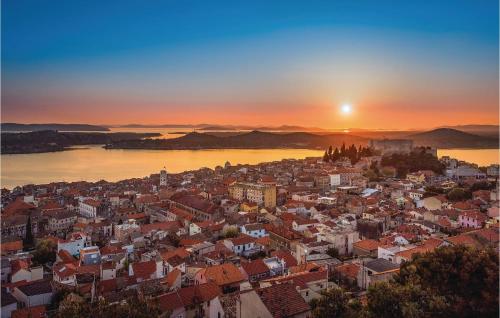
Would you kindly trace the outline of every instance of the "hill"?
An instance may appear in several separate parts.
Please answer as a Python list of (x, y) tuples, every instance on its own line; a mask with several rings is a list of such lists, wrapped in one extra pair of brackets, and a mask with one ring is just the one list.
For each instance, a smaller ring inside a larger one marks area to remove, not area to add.
[(449, 128), (469, 133), (482, 136), (493, 137), (498, 137), (500, 130), (498, 125), (458, 125), (456, 126), (448, 126), (438, 127), (441, 128)]
[(31, 124), (9, 123), (0, 123), (0, 128), (2, 132), (18, 132), (41, 131), (47, 130), (68, 131), (109, 131), (110, 129), (106, 127), (86, 124), (58, 124), (54, 123), (40, 124)]
[(110, 143), (105, 147), (110, 148), (153, 149), (239, 149), (257, 149), (290, 148), (324, 149), (330, 145), (336, 146), (340, 146), (345, 142), (347, 145), (354, 144), (358, 146), (367, 144), (368, 139), (361, 137), (345, 134), (337, 134), (319, 135), (305, 132), (287, 133), (276, 133), (257, 131), (251, 131), (251, 132), (234, 135), (228, 135), (218, 136), (207, 133), (200, 133), (194, 132), (178, 138), (171, 139), (141, 140), (119, 141)]
[(2, 140), (1, 149), (2, 154), (38, 153), (60, 151), (65, 150), (69, 147), (75, 145), (106, 144), (110, 142), (159, 136), (162, 134), (154, 133), (130, 133), (126, 132), (114, 133), (84, 132), (58, 132), (52, 130), (44, 131), (18, 133), (1, 133)]
[(440, 128), (429, 131), (410, 135), (406, 137), (414, 141), (417, 146), (429, 146), (439, 148), (498, 148), (498, 138), (486, 137), (464, 132), (459, 130), (448, 128)]

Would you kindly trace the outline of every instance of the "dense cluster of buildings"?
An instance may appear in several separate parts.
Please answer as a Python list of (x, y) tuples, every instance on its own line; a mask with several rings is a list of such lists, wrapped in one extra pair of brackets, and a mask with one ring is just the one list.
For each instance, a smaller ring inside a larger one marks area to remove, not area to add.
[[(472, 165), (449, 158), (442, 159), (447, 168), (443, 176), (430, 171), (419, 171), (408, 174), (405, 179), (385, 177), (373, 181), (366, 176), (369, 168), (380, 163), (380, 156), (364, 157), (353, 166), (348, 160), (325, 163), (319, 158), (270, 162), (256, 165), (221, 166), (167, 175), (166, 169), (150, 177), (115, 182), (64, 182), (2, 189), (2, 242), (1, 246), (2, 318), (23, 314), (40, 317), (49, 312), (55, 295), (62, 290), (73, 291), (89, 302), (104, 300), (114, 304), (134, 292), (142, 299), (155, 299), (162, 310), (174, 317), (311, 317), (310, 302), (330, 287), (341, 286), (362, 297), (371, 283), (388, 280), (399, 271), (400, 265), (417, 254), (431, 251), (442, 246), (463, 244), (477, 248), (498, 247), (499, 211), (498, 189), (472, 190), (470, 198), (452, 201), (443, 194), (429, 192), (428, 188), (449, 190), (459, 186), (466, 189), (481, 181), (498, 182), (498, 164), (483, 171)], [(23, 242), (30, 232), (38, 242), (51, 242), (56, 254), (55, 260), (39, 264), (34, 256), (36, 249), (24, 249)], [(374, 145), (390, 152), (401, 145), (386, 143)]]

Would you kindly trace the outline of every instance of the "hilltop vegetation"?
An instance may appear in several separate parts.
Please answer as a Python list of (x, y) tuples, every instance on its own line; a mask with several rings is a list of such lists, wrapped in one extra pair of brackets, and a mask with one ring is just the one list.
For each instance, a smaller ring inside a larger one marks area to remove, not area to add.
[(155, 133), (104, 133), (70, 132), (44, 131), (37, 132), (17, 133), (2, 133), (2, 141), (1, 148), (2, 154), (31, 153), (61, 151), (71, 146), (76, 145), (103, 144), (109, 143), (115, 141), (136, 139), (159, 136), (161, 134)]
[(335, 134), (319, 135), (305, 132), (285, 133), (274, 133), (258, 131), (254, 131), (237, 135), (217, 136), (207, 133), (200, 133), (194, 132), (178, 138), (172, 139), (138, 140), (123, 141), (113, 142), (105, 147), (110, 148), (153, 149), (193, 149), (244, 148), (255, 149), (278, 148), (309, 148), (318, 149), (327, 147), (330, 145), (339, 146), (344, 143), (348, 144), (363, 145), (367, 144), (368, 139), (361, 137), (345, 134)]
[(453, 247), (441, 247), (432, 252), (424, 254), (418, 254), (410, 261), (402, 264), (400, 271), (393, 281), (373, 284), (369, 287), (365, 305), (340, 289), (333, 289), (326, 293), (318, 300), (311, 303), (313, 310), (313, 317), (319, 318), (328, 317), (382, 317), (386, 318), (407, 317), (419, 318), (444, 317), (498, 317), (499, 313), (498, 285), (499, 273), (499, 266), (498, 255), (493, 249), (483, 250), (474, 249), (463, 246)]
[(430, 131), (411, 135), (407, 137), (412, 140), (413, 140), (416, 146), (428, 146), (438, 148), (498, 148), (498, 138), (481, 136), (449, 128), (441, 128)]

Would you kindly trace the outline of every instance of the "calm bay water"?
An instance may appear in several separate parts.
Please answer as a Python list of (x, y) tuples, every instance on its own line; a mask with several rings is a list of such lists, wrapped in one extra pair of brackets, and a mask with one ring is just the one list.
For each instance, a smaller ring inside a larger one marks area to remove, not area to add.
[(498, 164), (500, 161), (500, 154), (499, 149), (438, 149), (437, 153), (439, 158), (443, 156), (447, 156), (468, 162), (476, 164), (480, 166), (487, 166), (491, 164)]
[(57, 181), (96, 181), (100, 180), (115, 181), (131, 178), (148, 176), (152, 173), (158, 173), (165, 165), (169, 172), (179, 172), (207, 167), (213, 168), (219, 165), (223, 166), (227, 160), (232, 164), (253, 164), (290, 158), (297, 159), (314, 156), (321, 156), (324, 151), (303, 149), (256, 149), (194, 150), (121, 150), (117, 149), (109, 150), (104, 149), (99, 145), (91, 145), (68, 151), (36, 154), (1, 155), (1, 179), (2, 187), (12, 188), (16, 186), (31, 183), (39, 184)]
[[(108, 181), (116, 181), (129, 178), (147, 176), (158, 171), (165, 165), (170, 172), (179, 172), (206, 167), (213, 168), (228, 161), (232, 164), (254, 164), (262, 162), (293, 158), (299, 159), (311, 156), (322, 156), (323, 151), (303, 149), (257, 149), (193, 150), (105, 150), (99, 145), (91, 145), (68, 151), (50, 153), (32, 154), (1, 155), (1, 183), (2, 187), (12, 188), (16, 186), (31, 183), (39, 184), (57, 181), (76, 181), (80, 180), (93, 181), (104, 179)], [(438, 157), (446, 155), (483, 166), (499, 162), (499, 151), (495, 149), (443, 149), (438, 151)]]

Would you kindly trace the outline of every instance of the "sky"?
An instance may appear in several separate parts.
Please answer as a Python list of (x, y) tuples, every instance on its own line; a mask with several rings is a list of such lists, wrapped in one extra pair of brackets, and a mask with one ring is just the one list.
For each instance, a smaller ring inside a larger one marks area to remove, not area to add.
[[(357, 128), (374, 129), (416, 129), (459, 124), (498, 124), (499, 72), (498, 0), (387, 1), (383, 0), (277, 1), (92, 1), (39, 1), (2, 1), (2, 110), (2, 122), (43, 123), (49, 122), (103, 124), (169, 124), (298, 125), (331, 129)], [(342, 105), (350, 105), (350, 112), (342, 112)]]

